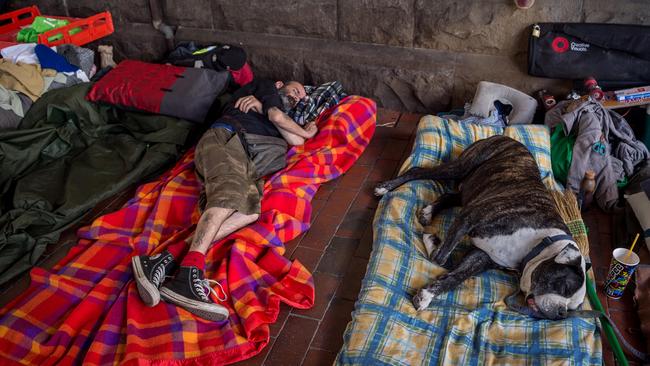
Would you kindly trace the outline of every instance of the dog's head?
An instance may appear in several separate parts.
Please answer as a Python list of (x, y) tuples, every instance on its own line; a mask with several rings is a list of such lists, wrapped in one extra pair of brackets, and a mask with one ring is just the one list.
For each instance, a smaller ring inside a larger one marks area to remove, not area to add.
[(538, 314), (549, 319), (558, 319), (565, 318), (569, 310), (574, 310), (580, 306), (584, 299), (586, 291), (585, 279), (586, 263), (575, 242), (568, 240), (562, 240), (546, 248), (526, 264), (523, 271), (520, 286), (525, 295), (529, 307)]

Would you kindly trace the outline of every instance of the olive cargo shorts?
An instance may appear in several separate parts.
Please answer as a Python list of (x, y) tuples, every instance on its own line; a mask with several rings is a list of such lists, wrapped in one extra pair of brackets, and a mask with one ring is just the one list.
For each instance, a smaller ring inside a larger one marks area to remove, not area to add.
[(263, 179), (257, 179), (255, 167), (247, 154), (237, 133), (232, 132), (225, 128), (211, 128), (204, 133), (197, 145), (195, 153), (195, 168), (198, 178), (202, 182), (205, 195), (205, 209), (216, 207), (234, 209), (245, 215), (260, 214), (260, 202), (263, 191)]

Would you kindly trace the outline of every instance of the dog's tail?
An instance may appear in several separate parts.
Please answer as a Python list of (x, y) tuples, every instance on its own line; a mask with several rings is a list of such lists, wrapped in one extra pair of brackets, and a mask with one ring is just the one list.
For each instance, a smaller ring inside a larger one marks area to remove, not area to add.
[(398, 187), (407, 182), (414, 180), (437, 180), (441, 181), (450, 180), (461, 180), (466, 176), (473, 172), (479, 165), (490, 159), (504, 150), (512, 150), (512, 145), (520, 145), (527, 152), (525, 147), (511, 138), (499, 135), (484, 139), (476, 142), (471, 145), (456, 159), (431, 168), (425, 168), (415, 167), (410, 169), (402, 175), (391, 180), (383, 182), (377, 185), (375, 189), (375, 195), (380, 196)]
[(380, 196), (410, 181), (417, 180), (452, 180), (461, 178), (462, 166), (458, 160), (450, 162), (431, 168), (423, 168), (415, 167), (410, 169), (403, 174), (394, 179), (383, 182), (379, 184), (375, 187), (375, 195)]

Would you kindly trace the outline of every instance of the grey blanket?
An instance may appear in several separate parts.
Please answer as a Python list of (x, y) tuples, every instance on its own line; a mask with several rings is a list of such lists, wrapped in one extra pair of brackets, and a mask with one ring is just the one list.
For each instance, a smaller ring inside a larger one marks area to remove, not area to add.
[(587, 170), (593, 170), (596, 174), (596, 189), (594, 196), (600, 207), (606, 210), (612, 209), (618, 201), (618, 192), (617, 181), (633, 174), (635, 166), (649, 158), (650, 154), (644, 144), (636, 139), (631, 128), (624, 118), (614, 111), (604, 109), (600, 103), (589, 100), (581, 101), (562, 101), (555, 107), (547, 112), (544, 123), (552, 128), (562, 122), (565, 134), (574, 133), (576, 137), (571, 164), (566, 186), (575, 192), (579, 192), (581, 182)]

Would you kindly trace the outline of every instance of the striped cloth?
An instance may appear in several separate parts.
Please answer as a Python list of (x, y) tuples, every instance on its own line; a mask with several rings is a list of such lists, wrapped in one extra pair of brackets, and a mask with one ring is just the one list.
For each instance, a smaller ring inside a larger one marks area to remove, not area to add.
[[(491, 270), (467, 280), (457, 289), (440, 296), (424, 311), (417, 314), (411, 302), (412, 294), (445, 271), (426, 259), (421, 235), (425, 232), (444, 234), (458, 209), (447, 210), (435, 218), (431, 227), (424, 228), (416, 219), (416, 212), (442, 193), (444, 188), (441, 184), (428, 181), (412, 181), (382, 197), (374, 219), (374, 240), (373, 250), (353, 317), (344, 334), (344, 344), (336, 360), (337, 364), (354, 365), (536, 365), (549, 364), (602, 365), (602, 353), (600, 336), (595, 319), (574, 318), (558, 321), (536, 320), (508, 310), (504, 302), (507, 296), (519, 289), (515, 274), (499, 270)], [(514, 126), (505, 129), (467, 124), (463, 125), (427, 115), (420, 121), (413, 152), (401, 168), (401, 173), (413, 166), (430, 167), (457, 157), (471, 142), (497, 134), (504, 134), (523, 142), (534, 155), (545, 183), (551, 188), (555, 187), (551, 167), (548, 129), (543, 126)], [(463, 251), (458, 249), (451, 258), (457, 263)], [(465, 242), (460, 246), (466, 250), (471, 243)]]
[(132, 276), (130, 260), (134, 255), (159, 253), (168, 245), (187, 238), (193, 231), (199, 216), (197, 205), (199, 186), (194, 172), (193, 151), (188, 152), (177, 165), (156, 181), (140, 186), (135, 195), (121, 210), (101, 217), (78, 232), (81, 240), (51, 272), (37, 267), (31, 273), (32, 281), (28, 290), (0, 311), (0, 364), (63, 365), (75, 364), (182, 365), (228, 364), (251, 357), (261, 351), (269, 342), (269, 325), (277, 319), (280, 301), (298, 308), (310, 308), (314, 301), (313, 277), (300, 262), (285, 259), (283, 244), (308, 229), (311, 215), (311, 201), (320, 184), (335, 178), (348, 170), (365, 149), (374, 132), (377, 108), (372, 100), (352, 95), (319, 118), (320, 133), (302, 146), (292, 148), (288, 153), (288, 166), (268, 179), (265, 185), (261, 216), (258, 222), (235, 233), (214, 246), (207, 254), (207, 277), (219, 281), (228, 294), (228, 300), (222, 304), (231, 311), (228, 321), (217, 323), (197, 318), (181, 308), (162, 302), (154, 308), (147, 308), (139, 298)]
[(313, 86), (304, 86), (307, 96), (303, 99), (299, 101), (297, 105), (288, 112), (288, 115), (297, 123), (302, 126), (309, 122), (316, 120), (317, 117), (326, 110), (338, 104), (341, 99), (348, 95), (343, 90), (342, 84), (338, 81), (331, 81), (323, 84), (317, 87)]

